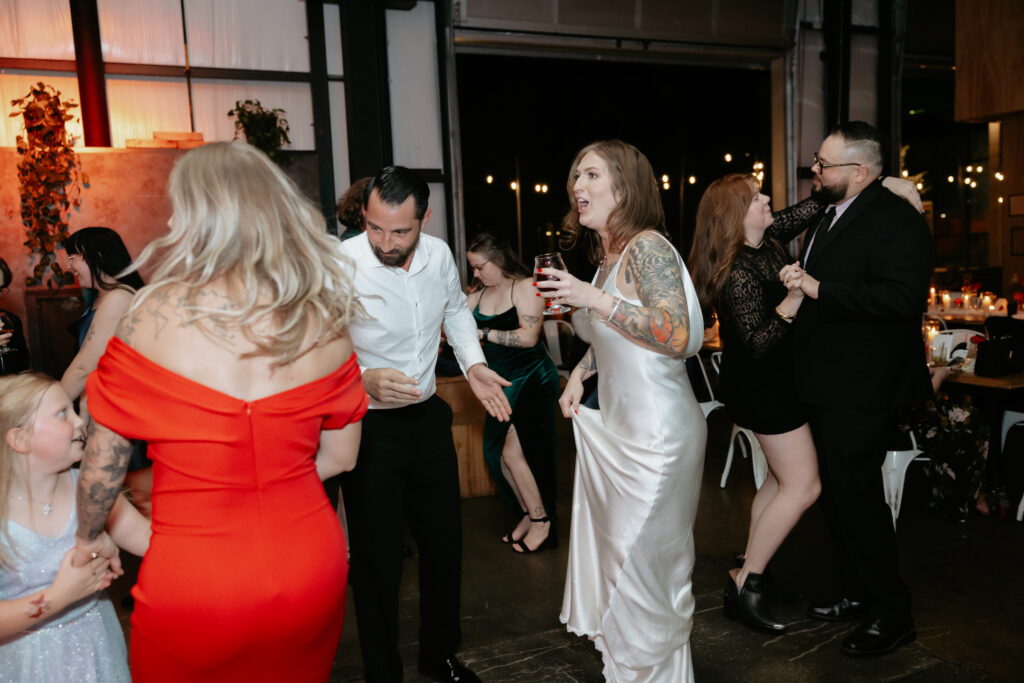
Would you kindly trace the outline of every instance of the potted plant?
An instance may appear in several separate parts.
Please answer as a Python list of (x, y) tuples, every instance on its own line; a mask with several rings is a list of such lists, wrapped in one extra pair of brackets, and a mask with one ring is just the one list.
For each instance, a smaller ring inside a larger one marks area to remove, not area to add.
[(27, 237), (25, 244), (33, 255), (38, 254), (39, 260), (25, 284), (29, 286), (45, 284), (50, 287), (73, 283), (72, 273), (63, 271), (55, 257), (55, 250), (68, 235), (68, 213), (71, 207), (79, 207), (82, 181), (88, 185), (88, 178), (81, 172), (78, 156), (73, 150), (74, 139), (66, 135), (65, 122), (74, 118), (68, 111), (79, 106), (71, 101), (61, 99), (61, 92), (40, 82), (33, 86), (25, 97), (10, 101), (16, 109), (9, 117), (22, 116), (26, 134), (16, 138), (18, 154), (22, 157), (17, 166), (21, 199), (20, 210)]
[(282, 109), (265, 109), (258, 100), (236, 101), (235, 107), (227, 114), (235, 119), (235, 140), (242, 136), (246, 141), (262, 151), (273, 161), (280, 165), (286, 165), (289, 160), (287, 153), (283, 150), (284, 145), (290, 144), (289, 134), (290, 129)]

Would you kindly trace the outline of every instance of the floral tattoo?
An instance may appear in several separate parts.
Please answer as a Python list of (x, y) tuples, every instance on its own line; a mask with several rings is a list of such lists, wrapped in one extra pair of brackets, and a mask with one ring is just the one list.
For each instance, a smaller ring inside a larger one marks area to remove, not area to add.
[(624, 273), (627, 282), (635, 284), (642, 305), (636, 305), (623, 301), (616, 309), (610, 321), (631, 338), (657, 351), (671, 353), (678, 353), (684, 350), (689, 340), (689, 319), (686, 297), (681, 273), (675, 252), (667, 241), (653, 232), (640, 234), (628, 251)]

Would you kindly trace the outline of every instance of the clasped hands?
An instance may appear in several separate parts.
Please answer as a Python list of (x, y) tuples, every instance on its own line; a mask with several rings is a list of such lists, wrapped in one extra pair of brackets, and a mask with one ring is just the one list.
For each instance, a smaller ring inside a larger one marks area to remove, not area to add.
[(800, 265), (799, 260), (782, 268), (779, 273), (780, 281), (784, 284), (791, 295), (808, 296), (813, 299), (817, 299), (818, 295), (819, 281), (808, 274)]
[(124, 574), (119, 555), (119, 549), (105, 531), (94, 539), (88, 541), (76, 536), (76, 546), (70, 550), (70, 567), (85, 569), (100, 581), (96, 590), (102, 590), (110, 586), (113, 580)]

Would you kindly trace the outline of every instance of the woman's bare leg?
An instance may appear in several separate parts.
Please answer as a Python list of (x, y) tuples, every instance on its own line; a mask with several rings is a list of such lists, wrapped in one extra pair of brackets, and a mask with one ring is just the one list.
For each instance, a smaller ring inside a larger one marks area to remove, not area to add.
[[(503, 470), (507, 470), (509, 483), (530, 518), (539, 519), (547, 516), (536, 481), (526, 461), (516, 430), (513, 426), (508, 432), (502, 454)], [(550, 529), (550, 522), (531, 522), (525, 518), (516, 528), (513, 535), (515, 539), (520, 539), (530, 548), (536, 548), (546, 539)]]
[(820, 492), (817, 458), (809, 426), (805, 424), (795, 430), (779, 435), (756, 435), (764, 453), (770, 470), (777, 484), (777, 491), (764, 506), (752, 523), (744, 566), (734, 577), (738, 586), (742, 587), (748, 573), (763, 573), (768, 562), (807, 508), (814, 503)]

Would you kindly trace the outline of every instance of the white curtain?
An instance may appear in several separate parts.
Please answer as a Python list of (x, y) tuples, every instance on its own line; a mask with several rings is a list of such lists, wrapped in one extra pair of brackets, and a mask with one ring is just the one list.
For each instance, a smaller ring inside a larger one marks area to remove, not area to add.
[(419, 2), (412, 11), (386, 10), (387, 45), (394, 159), (395, 163), (413, 168), (443, 169), (442, 136), (437, 51), (433, 2)]
[(0, 0), (0, 57), (73, 60), (75, 56), (69, 0)]
[(344, 73), (342, 51), (340, 8), (338, 4), (326, 4), (323, 6), (324, 14), (325, 37), (327, 61), (327, 73), (331, 76), (342, 76)]
[(185, 66), (180, 0), (98, 0), (98, 5), (103, 55), (106, 62)]
[(234, 119), (227, 116), (228, 111), (233, 108), (237, 100), (258, 99), (265, 109), (283, 108), (290, 129), (291, 150), (311, 150), (315, 148), (315, 143), (312, 124), (312, 100), (309, 84), (303, 83), (236, 81), (193, 79), (193, 102), (197, 132), (203, 132), (206, 140), (231, 140), (234, 136)]
[(131, 138), (152, 139), (154, 131), (182, 132), (190, 130), (186, 83), (184, 79), (128, 76), (106, 76), (112, 147), (125, 147), (125, 140)]
[(298, 0), (185, 0), (185, 10), (191, 66), (309, 72), (309, 54), (306, 34), (305, 3)]
[[(425, 232), (447, 242), (447, 210), (445, 188), (444, 184), (440, 183), (428, 183), (430, 192), (429, 203), (429, 207), (431, 210), (431, 217), (424, 231)], [(457, 264), (464, 255), (455, 254)]]
[(349, 155), (348, 149), (347, 130), (346, 103), (343, 82), (331, 81), (328, 86), (330, 105), (332, 152), (334, 163), (335, 189), (335, 196), (339, 199), (355, 179), (351, 179), (348, 161)]
[[(33, 85), (41, 81), (52, 86), (61, 92), (62, 103), (71, 100), (80, 105), (77, 77), (75, 73), (51, 72), (40, 73), (14, 70), (5, 70), (0, 76), (0, 101), (3, 105), (3, 114), (0, 118), (0, 146), (16, 146), (16, 136), (23, 133), (22, 117), (9, 117), (15, 108), (10, 105), (11, 100), (24, 97)], [(75, 145), (82, 146), (81, 107), (70, 110), (75, 120), (66, 122), (66, 129), (71, 136), (77, 138)]]

